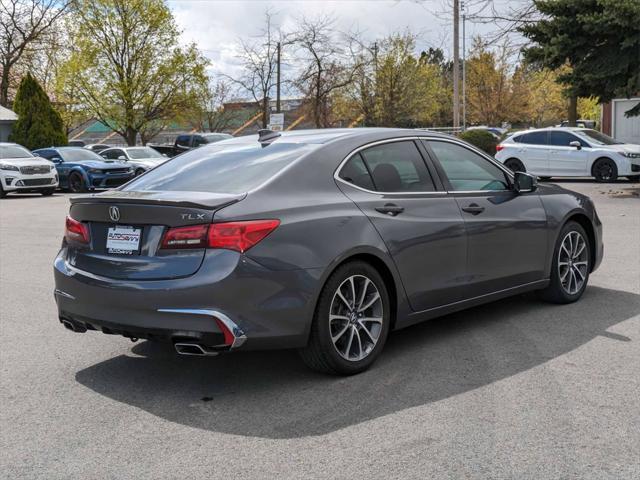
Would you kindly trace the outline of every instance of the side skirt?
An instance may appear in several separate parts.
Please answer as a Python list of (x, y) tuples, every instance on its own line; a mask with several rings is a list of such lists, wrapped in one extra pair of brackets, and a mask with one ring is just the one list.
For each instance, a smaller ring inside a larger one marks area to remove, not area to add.
[(398, 330), (427, 320), (463, 310), (519, 294), (544, 288), (549, 284), (550, 279), (544, 279), (491, 293), (449, 304), (410, 314), (402, 320), (398, 319), (394, 330)]

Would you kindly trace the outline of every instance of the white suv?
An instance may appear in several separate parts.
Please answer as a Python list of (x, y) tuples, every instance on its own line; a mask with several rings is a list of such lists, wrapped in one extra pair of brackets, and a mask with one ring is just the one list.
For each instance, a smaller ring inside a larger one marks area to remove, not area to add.
[(632, 181), (640, 181), (640, 145), (625, 144), (595, 130), (590, 129), (568, 128), (551, 128), (530, 130), (518, 132), (510, 136), (497, 147), (496, 159), (512, 170), (526, 172), (542, 177), (593, 177), (600, 182), (613, 182), (620, 176), (625, 176)]
[(38, 192), (45, 196), (53, 194), (59, 183), (57, 172), (54, 164), (47, 160), (35, 156), (25, 148), (15, 143), (0, 143), (0, 197), (4, 197), (9, 192)]

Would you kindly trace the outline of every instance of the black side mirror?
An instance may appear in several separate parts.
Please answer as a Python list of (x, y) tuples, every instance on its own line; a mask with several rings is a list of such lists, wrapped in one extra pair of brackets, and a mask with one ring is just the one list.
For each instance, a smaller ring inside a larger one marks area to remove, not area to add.
[(527, 193), (535, 191), (537, 188), (537, 178), (533, 175), (521, 172), (516, 172), (514, 175), (514, 190), (518, 193)]
[(579, 150), (581, 150), (582, 146), (580, 142), (578, 141), (571, 141), (569, 145), (578, 149)]

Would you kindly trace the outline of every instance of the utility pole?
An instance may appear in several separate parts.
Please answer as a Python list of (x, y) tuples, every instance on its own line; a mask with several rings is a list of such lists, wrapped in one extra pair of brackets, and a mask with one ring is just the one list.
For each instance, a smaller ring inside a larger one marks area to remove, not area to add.
[(453, 55), (453, 124), (454, 129), (458, 129), (460, 126), (460, 111), (459, 88), (459, 0), (453, 0), (453, 6), (454, 10), (453, 15), (454, 28)]
[(281, 42), (277, 42), (277, 59), (276, 90), (276, 113), (280, 113), (281, 109)]
[(462, 127), (463, 131), (466, 130), (466, 11), (464, 3), (464, 0), (463, 0), (461, 5), (463, 14), (462, 17)]

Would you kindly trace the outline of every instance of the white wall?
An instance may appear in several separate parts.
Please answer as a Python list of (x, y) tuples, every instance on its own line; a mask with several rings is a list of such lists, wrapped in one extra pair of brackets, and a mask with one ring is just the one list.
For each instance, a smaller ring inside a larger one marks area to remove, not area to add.
[(640, 144), (640, 116), (628, 118), (624, 116), (624, 112), (630, 109), (640, 102), (640, 98), (634, 98), (632, 99), (623, 99), (613, 100), (612, 107), (612, 136), (617, 139), (629, 143)]

